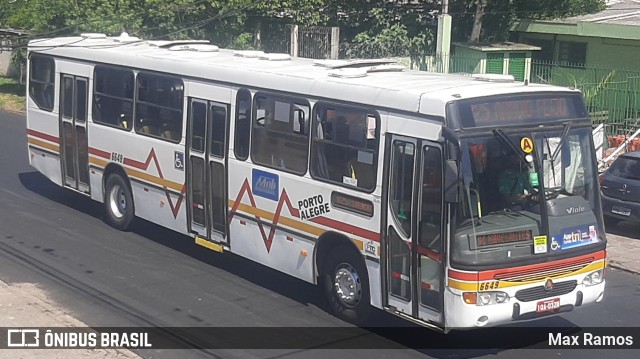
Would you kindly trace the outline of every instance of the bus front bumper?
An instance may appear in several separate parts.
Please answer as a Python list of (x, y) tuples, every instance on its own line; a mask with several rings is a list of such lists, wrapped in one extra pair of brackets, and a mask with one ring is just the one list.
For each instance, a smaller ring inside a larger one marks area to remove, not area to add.
[(549, 297), (537, 300), (525, 301), (518, 300), (511, 296), (507, 302), (498, 304), (480, 305), (463, 303), (462, 295), (447, 291), (445, 295), (446, 310), (445, 315), (447, 329), (467, 329), (493, 326), (521, 321), (533, 320), (571, 311), (584, 305), (599, 302), (603, 299), (606, 280), (599, 284), (588, 286), (579, 283), (572, 292), (562, 295)]

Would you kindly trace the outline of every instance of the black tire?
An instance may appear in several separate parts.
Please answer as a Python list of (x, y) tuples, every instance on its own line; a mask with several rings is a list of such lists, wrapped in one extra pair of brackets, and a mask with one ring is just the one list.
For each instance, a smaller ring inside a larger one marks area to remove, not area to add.
[(105, 219), (108, 224), (117, 229), (124, 231), (128, 230), (131, 228), (134, 218), (134, 203), (130, 188), (127, 182), (118, 174), (112, 174), (107, 179), (105, 186), (105, 192), (104, 203), (106, 215)]
[(339, 246), (332, 250), (326, 259), (325, 271), (322, 275), (322, 285), (331, 310), (335, 316), (356, 325), (364, 323), (367, 319), (371, 311), (370, 298), (370, 293), (367, 270), (361, 256), (352, 248), (345, 246)]

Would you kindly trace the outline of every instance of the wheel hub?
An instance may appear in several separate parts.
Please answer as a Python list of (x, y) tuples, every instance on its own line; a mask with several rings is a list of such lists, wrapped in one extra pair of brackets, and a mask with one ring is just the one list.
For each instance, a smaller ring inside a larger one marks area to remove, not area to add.
[(111, 211), (116, 218), (122, 218), (126, 210), (127, 206), (126, 200), (123, 189), (120, 186), (116, 185), (111, 189), (109, 196), (110, 205)]
[(361, 282), (358, 274), (352, 266), (343, 262), (335, 273), (334, 282), (334, 286), (337, 297), (346, 305), (352, 307), (358, 304), (361, 298), (362, 289), (361, 286)]

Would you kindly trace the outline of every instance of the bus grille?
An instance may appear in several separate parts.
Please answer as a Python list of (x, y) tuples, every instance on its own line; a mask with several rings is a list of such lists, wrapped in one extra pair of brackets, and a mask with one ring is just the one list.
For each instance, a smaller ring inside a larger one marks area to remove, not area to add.
[(571, 281), (562, 282), (554, 283), (553, 289), (546, 291), (543, 286), (538, 286), (521, 290), (516, 293), (515, 297), (520, 301), (524, 302), (528, 302), (550, 297), (560, 296), (572, 292), (576, 288), (577, 284), (576, 279)]
[(585, 258), (559, 264), (558, 263), (554, 263), (538, 266), (534, 266), (536, 268), (520, 270), (512, 270), (494, 275), (494, 279), (496, 280), (512, 282), (522, 282), (543, 280), (547, 278), (554, 278), (559, 276), (568, 275), (584, 268), (593, 262), (593, 258)]

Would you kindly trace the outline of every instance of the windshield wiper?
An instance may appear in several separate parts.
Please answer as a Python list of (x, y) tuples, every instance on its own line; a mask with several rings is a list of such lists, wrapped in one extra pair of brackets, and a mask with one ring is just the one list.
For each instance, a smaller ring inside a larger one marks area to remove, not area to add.
[(560, 140), (555, 149), (553, 154), (551, 156), (551, 160), (552, 164), (554, 163), (557, 158), (564, 143), (566, 139), (570, 129), (571, 129), (572, 123), (571, 121), (564, 123), (564, 126), (563, 131), (561, 135)]
[(503, 130), (499, 128), (492, 130), (494, 135), (499, 141), (502, 145), (511, 150), (512, 153), (514, 154), (531, 169), (532, 165), (527, 161), (523, 152), (519, 151), (506, 134), (504, 134)]
[[(550, 163), (551, 175), (552, 175), (553, 183), (557, 183), (557, 177), (555, 163), (558, 156), (561, 152), (562, 147), (567, 138), (572, 125), (572, 120), (564, 123), (563, 131), (558, 142), (553, 150), (553, 152), (548, 159)], [(558, 188), (556, 187), (545, 190), (545, 197), (547, 192), (551, 193), (552, 198), (555, 194), (556, 198), (558, 194), (564, 190), (562, 185)], [(546, 144), (548, 153), (551, 152), (551, 146), (548, 139), (545, 135), (544, 140)], [(541, 160), (544, 161), (544, 159)]]

